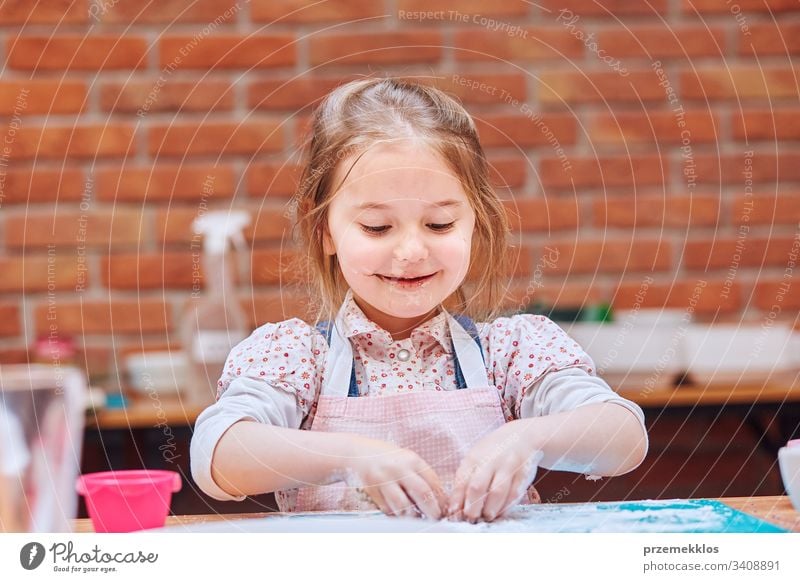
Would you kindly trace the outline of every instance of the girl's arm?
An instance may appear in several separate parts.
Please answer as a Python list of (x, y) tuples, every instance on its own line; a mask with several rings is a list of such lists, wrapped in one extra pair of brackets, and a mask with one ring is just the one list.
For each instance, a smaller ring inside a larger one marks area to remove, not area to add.
[(522, 498), (527, 488), (534, 480), (538, 466), (597, 475), (617, 475), (632, 470), (643, 460), (647, 450), (647, 436), (641, 421), (636, 414), (625, 406), (610, 401), (584, 405), (571, 410), (508, 422), (479, 441), (468, 453), (456, 473), (454, 488), (448, 504), (448, 514), (474, 521), (483, 518), (490, 521), (505, 513)]
[(232, 425), (219, 440), (212, 457), (211, 474), (217, 485), (230, 495), (238, 496), (259, 494), (314, 484), (319, 485), (330, 483), (345, 477), (348, 468), (357, 460), (353, 456), (354, 435), (316, 432), (274, 426), (252, 421), (241, 421)]
[(513, 422), (522, 424), (520, 438), (530, 438), (530, 444), (536, 450), (541, 450), (544, 455), (539, 464), (544, 468), (579, 472), (604, 476), (620, 475), (633, 470), (642, 462), (647, 452), (647, 437), (638, 418), (628, 409), (613, 402), (606, 402), (581, 406), (573, 410), (538, 417), (523, 419)]
[(255, 494), (311, 485), (322, 485), (342, 480), (351, 486), (361, 488), (381, 511), (390, 515), (415, 515), (417, 511), (433, 519), (442, 517), (446, 501), (441, 484), (437, 475), (418, 454), (390, 443), (350, 434), (299, 430), (273, 426), (251, 421), (240, 421), (233, 424), (219, 440), (212, 457), (211, 475), (219, 488), (234, 496)]

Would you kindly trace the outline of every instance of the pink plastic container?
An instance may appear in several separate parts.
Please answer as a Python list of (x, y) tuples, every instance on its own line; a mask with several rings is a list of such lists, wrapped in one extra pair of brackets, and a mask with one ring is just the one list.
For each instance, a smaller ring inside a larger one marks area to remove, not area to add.
[(170, 507), (172, 493), (179, 491), (182, 485), (180, 476), (177, 472), (162, 470), (127, 470), (92, 473), (79, 476), (76, 486), (78, 492), (85, 497), (88, 512), (96, 532), (127, 532), (163, 526)]

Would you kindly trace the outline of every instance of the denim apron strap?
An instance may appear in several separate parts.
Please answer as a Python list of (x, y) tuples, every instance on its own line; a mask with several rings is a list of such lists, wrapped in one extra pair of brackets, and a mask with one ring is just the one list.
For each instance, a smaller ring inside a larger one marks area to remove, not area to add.
[[(470, 337), (472, 337), (480, 351), (481, 359), (485, 368), (485, 359), (477, 328), (471, 318), (465, 315), (455, 315), (451, 316), (461, 325)], [(453, 340), (451, 334), (451, 345), (453, 345), (453, 349), (455, 365), (455, 376), (457, 389), (463, 389), (467, 387)]]

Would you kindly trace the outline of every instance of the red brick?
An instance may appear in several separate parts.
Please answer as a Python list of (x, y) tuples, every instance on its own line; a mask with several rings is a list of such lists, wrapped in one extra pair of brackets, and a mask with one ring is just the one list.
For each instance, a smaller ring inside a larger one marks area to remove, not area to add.
[(0, 352), (0, 364), (13, 364), (28, 363), (29, 361), (27, 346), (23, 347), (17, 347), (5, 346)]
[[(198, 209), (172, 208), (158, 212), (156, 220), (156, 236), (159, 243), (184, 246), (197, 245), (201, 244), (202, 237), (193, 234), (192, 223), (199, 215)], [(284, 209), (275, 209), (263, 208), (258, 211), (251, 211), (251, 225), (245, 229), (245, 238), (252, 243), (271, 242), (285, 240), (289, 237), (288, 231), (291, 225)]]
[(310, 141), (311, 135), (311, 129), (312, 119), (311, 115), (305, 115), (301, 113), (295, 116), (295, 127), (292, 145), (299, 149), (304, 149)]
[[(741, 155), (735, 156), (727, 154), (722, 156), (702, 154), (694, 156), (698, 182), (715, 184), (724, 183), (738, 184), (744, 187), (745, 157)], [(795, 181), (800, 181), (800, 153), (788, 152), (777, 155), (759, 152), (752, 155), (752, 182)]]
[[(691, 143), (712, 143), (719, 140), (719, 124), (708, 110), (690, 110), (679, 120), (672, 111), (660, 111), (644, 113), (628, 112), (598, 114), (591, 118), (589, 125), (589, 137), (595, 143), (620, 145), (645, 144), (657, 146), (661, 144), (681, 144), (686, 137)], [(683, 131), (689, 133), (682, 136)], [(683, 121), (683, 126), (679, 125)]]
[[(742, 12), (787, 12), (800, 10), (796, 0), (737, 0), (736, 5), (740, 8)], [(703, 14), (712, 13), (718, 13), (731, 14), (732, 19), (736, 13), (731, 11), (732, 4), (721, 2), (718, 0), (683, 0), (682, 7), (683, 11), (690, 14), (697, 12)]]
[(31, 2), (27, 0), (7, 0), (0, 5), (0, 25), (10, 25), (15, 24), (28, 26), (38, 24), (57, 24), (61, 25), (86, 23), (89, 17), (88, 8), (88, 0), (40, 0), (36, 2)]
[(8, 204), (28, 204), (76, 201), (82, 198), (85, 188), (84, 178), (81, 170), (73, 168), (55, 169), (8, 169), (4, 182), (0, 176), (0, 206)]
[(38, 333), (43, 333), (50, 329), (50, 324), (55, 324), (60, 333), (79, 335), (101, 334), (105, 335), (127, 334), (134, 335), (156, 333), (164, 333), (171, 328), (171, 306), (163, 301), (151, 299), (138, 299), (140, 300), (86, 301), (79, 302), (66, 300), (55, 303), (52, 319), (48, 320), (48, 305), (40, 304), (35, 311), (36, 328)]
[(78, 261), (73, 250), (57, 250), (52, 255), (27, 253), (23, 256), (7, 257), (0, 257), (0, 272), (4, 273), (0, 280), (0, 293), (27, 293), (48, 291), (48, 286), (55, 291), (74, 290), (83, 277), (79, 271)]
[(264, 162), (250, 165), (247, 170), (248, 195), (258, 198), (271, 197), (288, 197), (293, 196), (299, 183), (302, 170), (302, 166), (288, 162)]
[(686, 242), (683, 255), (683, 264), (687, 269), (704, 270), (738, 268), (737, 264), (742, 267), (765, 267), (770, 266), (785, 267), (794, 241), (792, 237), (773, 235), (770, 239), (745, 234), (744, 238), (732, 237), (718, 237), (714, 239), (692, 240)]
[(280, 322), (295, 317), (309, 321), (313, 321), (313, 315), (315, 311), (315, 304), (311, 302), (303, 286), (296, 288), (288, 288), (278, 291), (252, 293), (241, 303), (250, 321), (250, 327), (254, 328), (263, 324)]
[(171, 25), (190, 22), (220, 25), (233, 25), (239, 20), (242, 8), (237, 8), (238, 2), (231, 0), (194, 0), (189, 6), (184, 0), (160, 0), (156, 2), (102, 2), (95, 4), (90, 12), (92, 18), (104, 23), (113, 24), (148, 24), (165, 23)]
[(741, 305), (741, 288), (738, 282), (734, 282), (728, 289), (723, 281), (710, 281), (706, 279), (687, 279), (689, 280), (661, 282), (650, 284), (641, 301), (642, 280), (625, 281), (620, 284), (613, 296), (613, 309), (629, 309), (638, 304), (642, 308), (678, 308), (689, 309), (694, 300), (694, 312), (700, 314), (731, 313), (738, 311)]
[(604, 103), (610, 101), (633, 102), (638, 104), (640, 100), (645, 101), (666, 101), (666, 95), (655, 72), (629, 69), (627, 77), (613, 71), (592, 72), (556, 71), (542, 72), (539, 76), (538, 88), (540, 101), (544, 104), (561, 104), (563, 100), (568, 103)]
[(490, 170), (490, 175), (492, 183), (496, 188), (513, 188), (525, 185), (527, 177), (528, 159), (523, 155), (518, 155), (513, 157), (508, 155), (495, 154), (488, 156), (488, 162)]
[(786, 280), (782, 278), (762, 278), (755, 284), (755, 296), (754, 305), (760, 309), (767, 311), (771, 311), (776, 305), (784, 312), (791, 310), (800, 310), (800, 287), (795, 280)]
[(292, 238), (290, 230), (292, 225), (286, 208), (259, 208), (257, 212), (253, 211), (253, 218), (250, 226), (244, 231), (245, 239), (254, 244), (274, 241), (279, 240), (283, 242), (285, 253), (286, 245), (293, 246), (291, 242)]
[(788, 68), (764, 67), (760, 69), (755, 66), (734, 65), (730, 67), (699, 68), (695, 70), (682, 72), (680, 76), (681, 95), (690, 99), (797, 99), (798, 93), (796, 82), (798, 71)]
[(297, 259), (296, 254), (290, 250), (269, 248), (271, 249), (260, 249), (254, 250), (251, 256), (251, 280), (253, 285), (277, 285), (283, 281), (292, 280), (297, 276), (296, 270), (293, 268)]
[(21, 319), (18, 305), (14, 303), (8, 303), (4, 302), (0, 304), (0, 337), (18, 336), (20, 334), (21, 326)]
[[(513, 278), (523, 278), (530, 277), (533, 272), (533, 266), (535, 254), (531, 246), (524, 245), (515, 245), (510, 252), (511, 257), (510, 276)], [(475, 263), (475, 274), (481, 277), (484, 266)]]
[[(661, 59), (724, 56), (726, 52), (725, 30), (720, 27), (708, 27), (704, 25), (677, 25), (673, 24), (664, 25), (628, 26), (625, 30), (616, 28), (601, 31), (596, 34), (597, 46), (608, 55), (617, 59), (636, 58)], [(588, 34), (589, 30), (584, 30), (584, 35)]]
[(304, 76), (297, 78), (268, 79), (253, 81), (248, 90), (248, 106), (255, 109), (272, 110), (299, 110), (314, 105), (331, 91), (341, 84), (356, 77), (318, 77)]
[[(525, 76), (521, 73), (478, 73), (466, 72), (434, 78), (432, 85), (453, 95), (466, 105), (473, 105), (504, 103), (515, 100), (524, 103), (527, 99), (527, 84)], [(418, 79), (411, 79), (422, 83), (426, 82), (426, 78), (422, 77)]]
[[(561, 27), (523, 27), (512, 34), (482, 29), (457, 30), (455, 34), (454, 47), (456, 59), (462, 61), (486, 60), (495, 62), (499, 59), (504, 60), (533, 62), (545, 60), (561, 60), (571, 57), (583, 56), (584, 48), (580, 40)], [(509, 23), (509, 27), (516, 26)]]
[(577, 125), (573, 116), (558, 114), (534, 114), (530, 108), (530, 114), (491, 114), (475, 118), (482, 145), (486, 147), (546, 147), (551, 148), (574, 144), (576, 139)]
[(296, 63), (295, 36), (290, 34), (255, 34), (251, 36), (240, 36), (224, 35), (202, 37), (199, 33), (195, 36), (172, 36), (161, 39), (159, 65), (165, 68), (176, 67), (180, 69), (242, 69), (290, 66)]
[(334, 33), (323, 33), (312, 36), (309, 47), (310, 63), (314, 65), (347, 64), (368, 64), (373, 63), (390, 64), (422, 62), (436, 62), (442, 57), (442, 35), (437, 31), (418, 30), (418, 31), (350, 34)]
[(201, 288), (201, 269), (199, 253), (194, 256), (189, 252), (137, 253), (119, 253), (104, 257), (101, 264), (103, 285), (111, 289), (133, 289), (137, 290), (156, 289), (182, 289), (191, 290), (195, 282)]
[(17, 131), (12, 147), (13, 151), (12, 159), (49, 159), (62, 160), (72, 158), (88, 158), (125, 157), (134, 153), (134, 132), (132, 126), (117, 124), (93, 126), (55, 127), (51, 125), (46, 127), (24, 126)]
[(739, 31), (739, 53), (743, 56), (788, 55), (800, 52), (800, 23), (783, 23), (779, 25), (772, 23), (755, 23), (745, 31)]
[(541, 159), (539, 175), (544, 188), (600, 187), (604, 188), (625, 186), (662, 185), (666, 182), (669, 171), (668, 160), (653, 156), (605, 156), (597, 158), (577, 157), (568, 157), (569, 168), (562, 167), (562, 160), (556, 157), (549, 157)]
[(537, 5), (550, 10), (548, 17), (556, 17), (562, 9), (568, 10), (576, 15), (583, 17), (603, 17), (612, 18), (616, 16), (630, 15), (643, 16), (655, 16), (659, 14), (667, 14), (668, 0), (656, 0), (645, 3), (628, 2), (624, 0), (603, 0), (603, 2), (587, 2), (583, 0), (544, 0), (536, 3)]
[(400, 11), (408, 12), (444, 12), (443, 18), (450, 20), (449, 11), (457, 11), (462, 17), (467, 16), (471, 18), (491, 17), (498, 18), (503, 17), (510, 18), (527, 16), (531, 5), (523, 0), (509, 0), (505, 2), (488, 3), (484, 0), (462, 0), (455, 5), (449, 0), (398, 0), (397, 5), (397, 19), (402, 22), (405, 20), (416, 21), (420, 19), (411, 15), (406, 15), (404, 20), (400, 15)]
[(104, 168), (96, 171), (98, 197), (102, 200), (125, 201), (175, 202), (182, 201), (228, 199), (233, 196), (236, 188), (236, 177), (233, 167), (226, 165), (215, 165), (189, 164), (174, 165), (159, 162), (156, 166), (145, 167), (127, 166), (120, 168)]
[(800, 139), (800, 109), (790, 109), (769, 108), (757, 110), (752, 109), (744, 110), (738, 110), (730, 115), (735, 139), (746, 140), (795, 140)]
[(783, 191), (779, 194), (754, 194), (753, 196), (739, 195), (732, 201), (731, 210), (731, 220), (734, 225), (744, 224), (763, 225), (791, 224), (795, 225), (800, 223), (800, 192), (789, 192)]
[(6, 247), (10, 249), (34, 249), (56, 245), (59, 249), (74, 247), (103, 248), (135, 247), (140, 244), (143, 218), (141, 212), (124, 210), (89, 212), (84, 213), (54, 208), (33, 213), (26, 210), (26, 214), (7, 221), (5, 237)]
[(14, 116), (19, 115), (80, 113), (84, 108), (87, 95), (86, 83), (78, 81), (25, 80), (27, 81), (0, 81), (0, 115)]
[(167, 111), (194, 112), (228, 111), (232, 110), (234, 102), (233, 87), (227, 82), (204, 79), (196, 81), (170, 81), (159, 87), (159, 81), (156, 77), (150, 81), (134, 81), (123, 83), (111, 83), (102, 86), (100, 93), (100, 102), (102, 110), (119, 113), (136, 113), (141, 116), (150, 113)]
[(218, 155), (251, 154), (280, 150), (283, 146), (283, 129), (278, 121), (250, 121), (239, 123), (220, 122), (186, 123), (154, 126), (149, 129), (149, 153), (154, 156)]
[(362, 19), (375, 18), (384, 16), (386, 12), (382, 4), (371, 0), (329, 0), (325, 2), (309, 3), (304, 0), (252, 0), (250, 11), (253, 22), (266, 22), (278, 24), (293, 24), (329, 21), (339, 23)]
[[(504, 309), (514, 312), (526, 312), (535, 303), (542, 304), (552, 307), (581, 307), (602, 301), (604, 296), (596, 280), (592, 283), (575, 283), (568, 280), (550, 276), (540, 277), (535, 274), (535, 279), (518, 281), (513, 284), (509, 290), (503, 304)], [(547, 250), (543, 255), (547, 257)], [(537, 264), (540, 259), (536, 259)]]
[(578, 224), (579, 213), (577, 201), (573, 198), (518, 198), (504, 203), (509, 216), (509, 221), (512, 229), (526, 231), (549, 231), (577, 228)]
[(64, 34), (55, 37), (35, 36), (6, 39), (6, 46), (10, 68), (37, 71), (49, 70), (62, 72), (77, 71), (93, 71), (123, 69), (145, 69), (148, 47), (145, 39), (131, 36), (115, 37), (105, 35), (81, 36)]
[(638, 195), (636, 196), (625, 196), (605, 197), (594, 200), (594, 224), (599, 227), (649, 227), (684, 228), (703, 226), (715, 226), (719, 223), (720, 201), (718, 196), (709, 195), (675, 196)]
[(671, 244), (665, 240), (607, 238), (602, 240), (558, 241), (549, 241), (547, 246), (556, 250), (559, 258), (544, 268), (545, 272), (562, 274), (571, 273), (643, 272), (664, 271), (672, 267)]

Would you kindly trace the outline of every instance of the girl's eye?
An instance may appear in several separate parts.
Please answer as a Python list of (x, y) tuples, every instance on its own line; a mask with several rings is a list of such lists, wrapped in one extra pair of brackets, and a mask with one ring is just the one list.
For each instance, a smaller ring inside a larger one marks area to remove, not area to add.
[(443, 224), (427, 224), (431, 229), (438, 232), (445, 232), (449, 230), (454, 226), (454, 222)]
[[(360, 226), (363, 231), (369, 234), (375, 235), (382, 234), (389, 230), (391, 227), (387, 225), (377, 226), (370, 226), (361, 224)], [(436, 232), (447, 232), (454, 226), (454, 222), (443, 224), (430, 223), (426, 225), (432, 230)]]
[(384, 232), (389, 229), (389, 226), (376, 226), (360, 225), (362, 230), (370, 234), (380, 234)]

